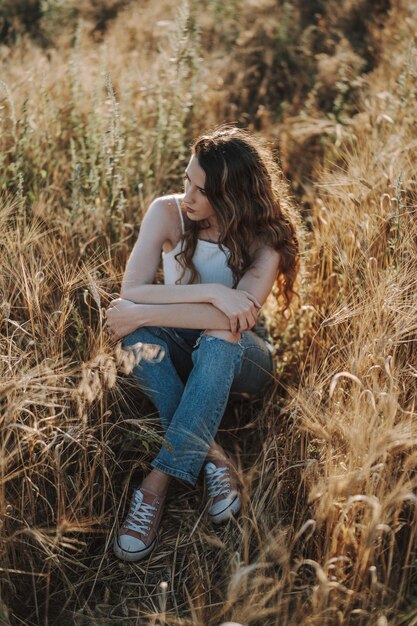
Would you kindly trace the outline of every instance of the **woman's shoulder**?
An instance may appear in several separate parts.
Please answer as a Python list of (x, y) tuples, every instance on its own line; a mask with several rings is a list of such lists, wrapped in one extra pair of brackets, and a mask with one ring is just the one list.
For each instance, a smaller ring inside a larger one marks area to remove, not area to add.
[(180, 206), (180, 202), (183, 196), (180, 194), (169, 194), (171, 195), (166, 195), (155, 198), (151, 203), (147, 211), (148, 219), (150, 218), (154, 220), (160, 220), (160, 219), (174, 227), (181, 224), (180, 221), (181, 218), (180, 213), (181, 209)]
[(270, 242), (267, 241), (265, 237), (255, 237), (251, 243), (249, 247), (249, 251), (254, 263), (257, 264), (258, 262), (263, 263), (268, 261), (273, 262), (279, 262), (281, 256), (278, 250), (273, 247)]
[(155, 198), (149, 206), (148, 211), (155, 213), (163, 213), (161, 212), (176, 214), (177, 216), (180, 209), (180, 202), (183, 198), (183, 194), (170, 194)]
[(182, 194), (170, 194), (155, 198), (150, 205), (147, 212), (148, 218), (156, 225), (162, 226), (166, 239), (164, 243), (164, 249), (167, 250), (175, 246), (181, 237), (182, 231), (181, 211), (180, 202), (183, 196)]

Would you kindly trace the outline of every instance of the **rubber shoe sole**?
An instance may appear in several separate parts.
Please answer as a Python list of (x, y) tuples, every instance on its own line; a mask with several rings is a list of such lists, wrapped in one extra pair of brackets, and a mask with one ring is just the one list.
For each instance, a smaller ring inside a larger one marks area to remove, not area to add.
[(236, 494), (232, 501), (228, 504), (220, 511), (213, 514), (209, 512), (209, 518), (213, 523), (218, 524), (229, 520), (234, 517), (234, 515), (240, 511), (241, 507), (241, 503), (238, 494)]
[(127, 551), (121, 548), (118, 541), (119, 537), (117, 535), (114, 540), (113, 546), (114, 554), (120, 559), (126, 561), (133, 562), (141, 560), (149, 555), (152, 551), (156, 545), (157, 541), (157, 537), (152, 541), (150, 545), (144, 548), (137, 551)]

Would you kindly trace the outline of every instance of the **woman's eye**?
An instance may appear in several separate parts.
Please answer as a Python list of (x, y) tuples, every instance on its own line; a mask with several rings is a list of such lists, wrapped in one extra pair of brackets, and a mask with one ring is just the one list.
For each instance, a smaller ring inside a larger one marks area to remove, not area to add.
[[(185, 174), (183, 178), (184, 180), (185, 185), (191, 184), (191, 182), (187, 174)], [(206, 196), (206, 193), (204, 189), (200, 188), (197, 187), (198, 191), (204, 196)]]

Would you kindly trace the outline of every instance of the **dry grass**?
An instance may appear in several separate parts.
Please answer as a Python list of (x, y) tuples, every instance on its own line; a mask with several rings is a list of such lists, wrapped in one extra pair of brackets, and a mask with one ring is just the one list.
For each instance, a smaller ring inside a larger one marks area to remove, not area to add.
[[(327, 56), (317, 58), (315, 83), (299, 82), (310, 92), (302, 111), (296, 90), (279, 120), (271, 108), (258, 109), (266, 93), (273, 100), (274, 65), (266, 53), (280, 23), (278, 50), (295, 26), (296, 8), (286, 7), (288, 32), (283, 30), (282, 7), (271, 17), (271, 2), (208, 3), (207, 10), (150, 3), (107, 2), (105, 23), (97, 31), (99, 4), (86, 0), (75, 3), (74, 33), (61, 26), (55, 34), (57, 47), (43, 50), (24, 34), (15, 46), (1, 47), (2, 77), (0, 84), (1, 207), (0, 218), (1, 367), (0, 496), (0, 623), (14, 625), (148, 625), (216, 626), (228, 618), (249, 626), (416, 624), (415, 585), (417, 432), (415, 406), (417, 303), (415, 141), (416, 53), (412, 45), (417, 6), (411, 2), (396, 5), (386, 18), (384, 31), (370, 29), (366, 39), (380, 45), (373, 53), (374, 70), (364, 78), (361, 57), (343, 39), (332, 49), (336, 28), (347, 28), (364, 2), (352, 2), (332, 14), (330, 5), (319, 30), (329, 38)], [(134, 565), (117, 562), (109, 548), (111, 534), (126, 505), (132, 482), (142, 477), (162, 440), (154, 408), (135, 390), (129, 377), (135, 356), (110, 346), (103, 330), (103, 309), (116, 291), (145, 206), (154, 195), (178, 189), (191, 138), (207, 125), (227, 117), (246, 119), (275, 141), (279, 136), (283, 162), (305, 206), (304, 272), (300, 283), (301, 303), (287, 324), (275, 316), (272, 306), (267, 313), (281, 361), (275, 383), (263, 399), (229, 406), (219, 437), (238, 453), (244, 473), (243, 512), (231, 526), (214, 530), (206, 520), (201, 482), (193, 489), (174, 486), (163, 520), (159, 546), (148, 560)], [(244, 74), (260, 50), (260, 40), (265, 42), (263, 65), (270, 67), (257, 102), (250, 90), (254, 78)], [(48, 38), (62, 16), (52, 2), (42, 25)], [(236, 82), (230, 84), (231, 102), (221, 102), (229, 88), (225, 60), (229, 52)], [(355, 105), (342, 86), (354, 79)], [(238, 60), (242, 42), (248, 43), (248, 55)], [(299, 177), (305, 166), (312, 175), (307, 183)], [(333, 72), (341, 79), (335, 93)], [(322, 146), (310, 163), (318, 141)]]

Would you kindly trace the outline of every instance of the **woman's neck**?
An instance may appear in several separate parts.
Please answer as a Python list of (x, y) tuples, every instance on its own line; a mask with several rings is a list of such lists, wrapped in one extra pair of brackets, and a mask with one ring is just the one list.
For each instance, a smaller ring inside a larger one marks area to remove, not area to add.
[(220, 239), (220, 231), (217, 222), (209, 222), (206, 227), (202, 227), (199, 232), (199, 239), (205, 239), (209, 241), (216, 242)]
[(198, 233), (199, 237), (197, 238), (215, 243), (219, 242), (220, 235), (219, 231), (212, 231), (207, 229), (203, 229)]

